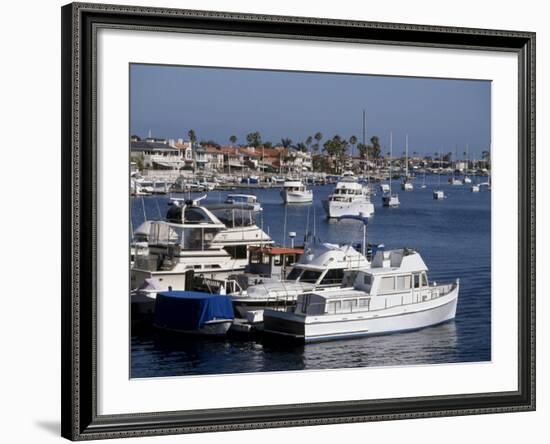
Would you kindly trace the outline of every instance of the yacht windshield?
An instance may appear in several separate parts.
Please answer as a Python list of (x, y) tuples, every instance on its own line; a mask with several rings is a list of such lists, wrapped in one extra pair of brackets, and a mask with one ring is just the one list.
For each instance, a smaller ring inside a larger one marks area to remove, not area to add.
[(343, 269), (329, 269), (323, 278), (321, 282), (321, 285), (332, 285), (339, 284), (341, 283), (343, 279), (344, 271)]
[(300, 281), (303, 282), (312, 283), (316, 283), (319, 278), (322, 272), (310, 270), (304, 270), (303, 274), (301, 276)]
[(295, 268), (291, 270), (291, 272), (287, 275), (286, 279), (290, 281), (296, 281), (299, 277), (302, 272), (302, 270), (297, 268)]
[(238, 209), (224, 209), (216, 210), (212, 211), (217, 218), (225, 225), (229, 228), (242, 227), (251, 226), (255, 224), (255, 219), (252, 211), (244, 210), (236, 208)]

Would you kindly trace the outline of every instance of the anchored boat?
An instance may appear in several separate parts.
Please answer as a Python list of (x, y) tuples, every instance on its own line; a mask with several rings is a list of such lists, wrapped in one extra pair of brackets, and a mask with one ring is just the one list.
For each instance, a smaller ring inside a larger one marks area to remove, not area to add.
[(290, 311), (265, 310), (263, 315), (264, 325), (264, 332), (307, 342), (346, 338), (418, 329), (448, 321), (455, 317), (459, 291), (459, 279), (454, 283), (440, 285), (428, 282), (427, 273), (428, 269), (418, 252), (410, 249), (376, 252), (370, 268), (355, 273), (353, 288), (349, 289), (329, 290), (322, 292), (313, 291), (299, 295), (294, 309)]
[(334, 191), (323, 204), (329, 218), (340, 218), (348, 216), (358, 216), (362, 214), (366, 217), (371, 217), (374, 213), (374, 206), (371, 201), (369, 191), (367, 187), (359, 183), (352, 172), (345, 172), (341, 180), (338, 182)]
[(242, 194), (228, 194), (225, 203), (233, 205), (238, 207), (247, 206), (252, 207), (253, 211), (259, 212), (263, 210), (261, 205), (257, 198), (258, 197), (254, 195)]
[(393, 135), (390, 131), (390, 155), (389, 178), (389, 184), (388, 191), (383, 194), (382, 199), (382, 205), (385, 207), (399, 207), (400, 203), (398, 194), (394, 194), (392, 191), (392, 165), (393, 157), (392, 159), (393, 153)]
[(155, 297), (156, 291), (149, 291), (144, 295), (142, 290), (143, 284), (148, 279), (154, 278), (159, 291), (173, 289), (181, 290), (190, 289), (189, 280), (193, 275), (211, 279), (226, 279), (229, 275), (243, 271), (250, 260), (248, 247), (269, 245), (273, 243), (272, 239), (255, 223), (253, 211), (240, 209), (230, 205), (219, 205), (206, 207), (199, 204), (200, 199), (184, 201), (173, 199), (165, 221), (151, 221), (148, 238), (148, 253), (144, 255), (136, 255), (131, 273), (132, 301)]
[(255, 322), (260, 322), (263, 310), (268, 307), (281, 309), (294, 304), (298, 296), (304, 293), (312, 291), (323, 291), (330, 288), (338, 288), (352, 285), (350, 279), (344, 281), (345, 270), (357, 270), (368, 268), (370, 264), (366, 257), (349, 245), (343, 246), (326, 243), (306, 246), (305, 250), (297, 263), (292, 264), (292, 270), (284, 279), (279, 281), (267, 280), (261, 283), (250, 286), (244, 290), (231, 295), (236, 311), (244, 318), (250, 317), (250, 312), (256, 312)]
[(231, 300), (228, 296), (210, 294), (201, 292), (185, 291), (168, 291), (158, 293), (155, 306), (154, 326), (158, 328), (182, 333), (214, 336), (225, 335), (232, 323), (234, 318)]
[(307, 189), (301, 180), (286, 180), (283, 185), (283, 189), (281, 191), (281, 196), (285, 204), (294, 203), (309, 203), (313, 201), (313, 193), (311, 189)]

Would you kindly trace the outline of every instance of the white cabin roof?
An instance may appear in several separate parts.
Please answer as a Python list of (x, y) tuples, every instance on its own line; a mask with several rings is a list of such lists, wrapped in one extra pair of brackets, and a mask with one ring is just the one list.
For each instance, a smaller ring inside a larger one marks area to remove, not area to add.
[(303, 186), (303, 183), (299, 180), (285, 180), (283, 187), (299, 187)]
[(400, 249), (384, 251), (378, 251), (372, 261), (371, 268), (368, 273), (373, 275), (403, 273), (409, 273), (426, 271), (429, 270), (419, 253), (411, 249)]
[(257, 197), (255, 195), (245, 194), (228, 194), (227, 196), (228, 200), (230, 198), (248, 199), (255, 202), (257, 201)]
[(349, 245), (340, 246), (335, 244), (326, 243), (318, 244), (307, 245), (304, 252), (301, 256), (299, 260), (293, 267), (304, 269), (308, 269), (321, 270), (337, 268), (369, 268), (369, 261), (359, 252)]
[(348, 180), (346, 181), (341, 181), (337, 183), (336, 188), (337, 189), (345, 189), (358, 190), (362, 190), (363, 186), (363, 185), (355, 181)]

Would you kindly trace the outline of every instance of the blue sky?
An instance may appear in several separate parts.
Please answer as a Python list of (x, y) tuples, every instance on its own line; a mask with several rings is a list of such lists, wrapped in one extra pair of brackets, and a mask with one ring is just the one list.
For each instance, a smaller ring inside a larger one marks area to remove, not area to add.
[(187, 138), (188, 129), (194, 129), (199, 139), (214, 140), (226, 145), (232, 133), (238, 137), (237, 143), (244, 143), (246, 134), (253, 131), (260, 131), (264, 141), (280, 142), (281, 138), (290, 137), (296, 144), (319, 130), (325, 138), (338, 134), (346, 138), (355, 135), (362, 141), (362, 110), (367, 110), (367, 137), (378, 135), (386, 152), (389, 147), (389, 132), (393, 132), (394, 154), (404, 151), (405, 133), (409, 133), (409, 151), (430, 154), (437, 152), (458, 152), (459, 159), (469, 144), (470, 157), (480, 157), (482, 151), (490, 147), (490, 103), (491, 85), (489, 81), (483, 81), (314, 73), (132, 64), (130, 68), (130, 132), (145, 137), (150, 129), (153, 136), (167, 138)]

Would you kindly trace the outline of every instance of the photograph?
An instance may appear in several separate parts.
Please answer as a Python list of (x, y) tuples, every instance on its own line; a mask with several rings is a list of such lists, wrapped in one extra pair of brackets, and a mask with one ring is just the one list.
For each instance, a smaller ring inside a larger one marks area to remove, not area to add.
[(128, 339), (130, 378), (182, 377), (267, 372), (282, 372), (491, 362), (492, 358), (491, 152), (500, 148), (491, 144), (492, 80), (379, 75), (348, 72), (324, 72), (129, 63), (128, 144), (117, 148), (128, 151), (128, 189), (128, 263), (120, 263), (120, 273), (129, 272), (131, 326)]

